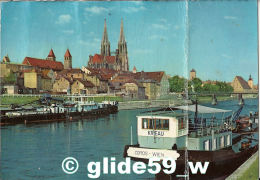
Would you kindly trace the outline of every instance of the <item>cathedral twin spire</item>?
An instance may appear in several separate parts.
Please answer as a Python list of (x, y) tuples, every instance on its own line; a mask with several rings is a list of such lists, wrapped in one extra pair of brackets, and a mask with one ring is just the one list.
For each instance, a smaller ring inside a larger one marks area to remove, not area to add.
[(108, 39), (107, 28), (106, 24), (106, 20), (105, 18), (104, 27), (104, 31), (101, 44), (101, 55), (106, 56), (110, 56), (110, 43)]
[(118, 49), (120, 54), (126, 55), (127, 53), (127, 47), (124, 35), (123, 26), (123, 20), (121, 19), (120, 33), (118, 45)]
[[(105, 18), (104, 27), (104, 31), (101, 44), (101, 55), (105, 56), (109, 56), (111, 55), (110, 50), (110, 43), (108, 39), (107, 27), (106, 23), (106, 19)], [(125, 40), (123, 28), (123, 20), (121, 20), (120, 33), (118, 44), (119, 53), (122, 54), (126, 54), (127, 52), (126, 42)]]

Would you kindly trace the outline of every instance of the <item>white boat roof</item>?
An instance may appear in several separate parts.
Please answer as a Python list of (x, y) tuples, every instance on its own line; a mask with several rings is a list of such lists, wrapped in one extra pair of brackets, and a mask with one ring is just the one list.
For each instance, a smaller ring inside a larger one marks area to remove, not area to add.
[[(206, 107), (208, 106), (197, 105), (198, 109), (197, 108), (199, 114), (200, 113), (205, 113), (203, 114), (210, 113), (221, 113), (230, 112), (233, 110), (225, 110), (216, 108)], [(187, 111), (196, 112), (196, 105), (186, 105), (184, 106), (180, 106), (174, 107), (174, 108)]]

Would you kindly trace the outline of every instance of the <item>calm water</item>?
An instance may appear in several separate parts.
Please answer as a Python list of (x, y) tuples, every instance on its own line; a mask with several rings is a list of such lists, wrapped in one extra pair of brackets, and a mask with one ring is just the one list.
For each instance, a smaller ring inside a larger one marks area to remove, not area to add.
[[(116, 162), (124, 161), (123, 152), (125, 144), (130, 144), (130, 126), (133, 126), (134, 143), (136, 143), (136, 115), (145, 110), (124, 110), (108, 117), (89, 120), (83, 120), (76, 122), (65, 123), (65, 122), (58, 123), (27, 125), (21, 125), (2, 127), (1, 130), (1, 179), (77, 179), (88, 179), (87, 174), (87, 164), (91, 161), (102, 161), (104, 157), (116, 157)], [(75, 157), (79, 163), (79, 169), (74, 175), (68, 175), (63, 172), (61, 166), (61, 162), (68, 156)], [(147, 173), (142, 175), (137, 175), (133, 173), (129, 175), (101, 175), (99, 179), (152, 179), (155, 177)], [(258, 107), (258, 99), (249, 99), (244, 101), (246, 104), (241, 114), (247, 114), (251, 111), (257, 111)], [(238, 109), (237, 101), (220, 102), (215, 107), (234, 110)]]

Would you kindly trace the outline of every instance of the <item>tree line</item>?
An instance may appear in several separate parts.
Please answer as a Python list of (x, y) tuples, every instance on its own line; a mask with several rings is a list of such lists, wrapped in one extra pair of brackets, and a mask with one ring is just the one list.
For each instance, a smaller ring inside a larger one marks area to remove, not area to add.
[(233, 87), (227, 83), (226, 82), (216, 81), (213, 83), (205, 83), (203, 84), (201, 80), (199, 78), (195, 78), (192, 80), (188, 80), (182, 77), (180, 77), (177, 75), (170, 78), (169, 77), (170, 92), (184, 92), (187, 88), (189, 92), (206, 93), (217, 93), (221, 92), (228, 93), (233, 92)]

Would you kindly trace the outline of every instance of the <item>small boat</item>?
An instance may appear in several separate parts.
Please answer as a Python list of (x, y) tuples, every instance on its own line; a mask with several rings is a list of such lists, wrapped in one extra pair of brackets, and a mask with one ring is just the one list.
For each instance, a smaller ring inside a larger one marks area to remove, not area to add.
[[(176, 160), (176, 171), (170, 176), (174, 178), (179, 175), (184, 176), (189, 176), (194, 177), (191, 179), (210, 179), (230, 174), (233, 171), (243, 162), (258, 150), (258, 145), (248, 144), (244, 144), (242, 148), (238, 149), (232, 144), (232, 110), (227, 110), (214, 108), (198, 105), (197, 103), (193, 105), (182, 106), (167, 108), (171, 111), (159, 111), (142, 114), (137, 116), (137, 131), (138, 143), (134, 145), (126, 145), (124, 151), (124, 157), (129, 157), (133, 160), (138, 161), (148, 162), (150, 158), (155, 157), (159, 158), (162, 161), (166, 156)], [(189, 169), (187, 172), (187, 162), (203, 162), (210, 162), (205, 175), (198, 174), (200, 175), (193, 174)], [(160, 173), (156, 175), (159, 178), (164, 173)]]

